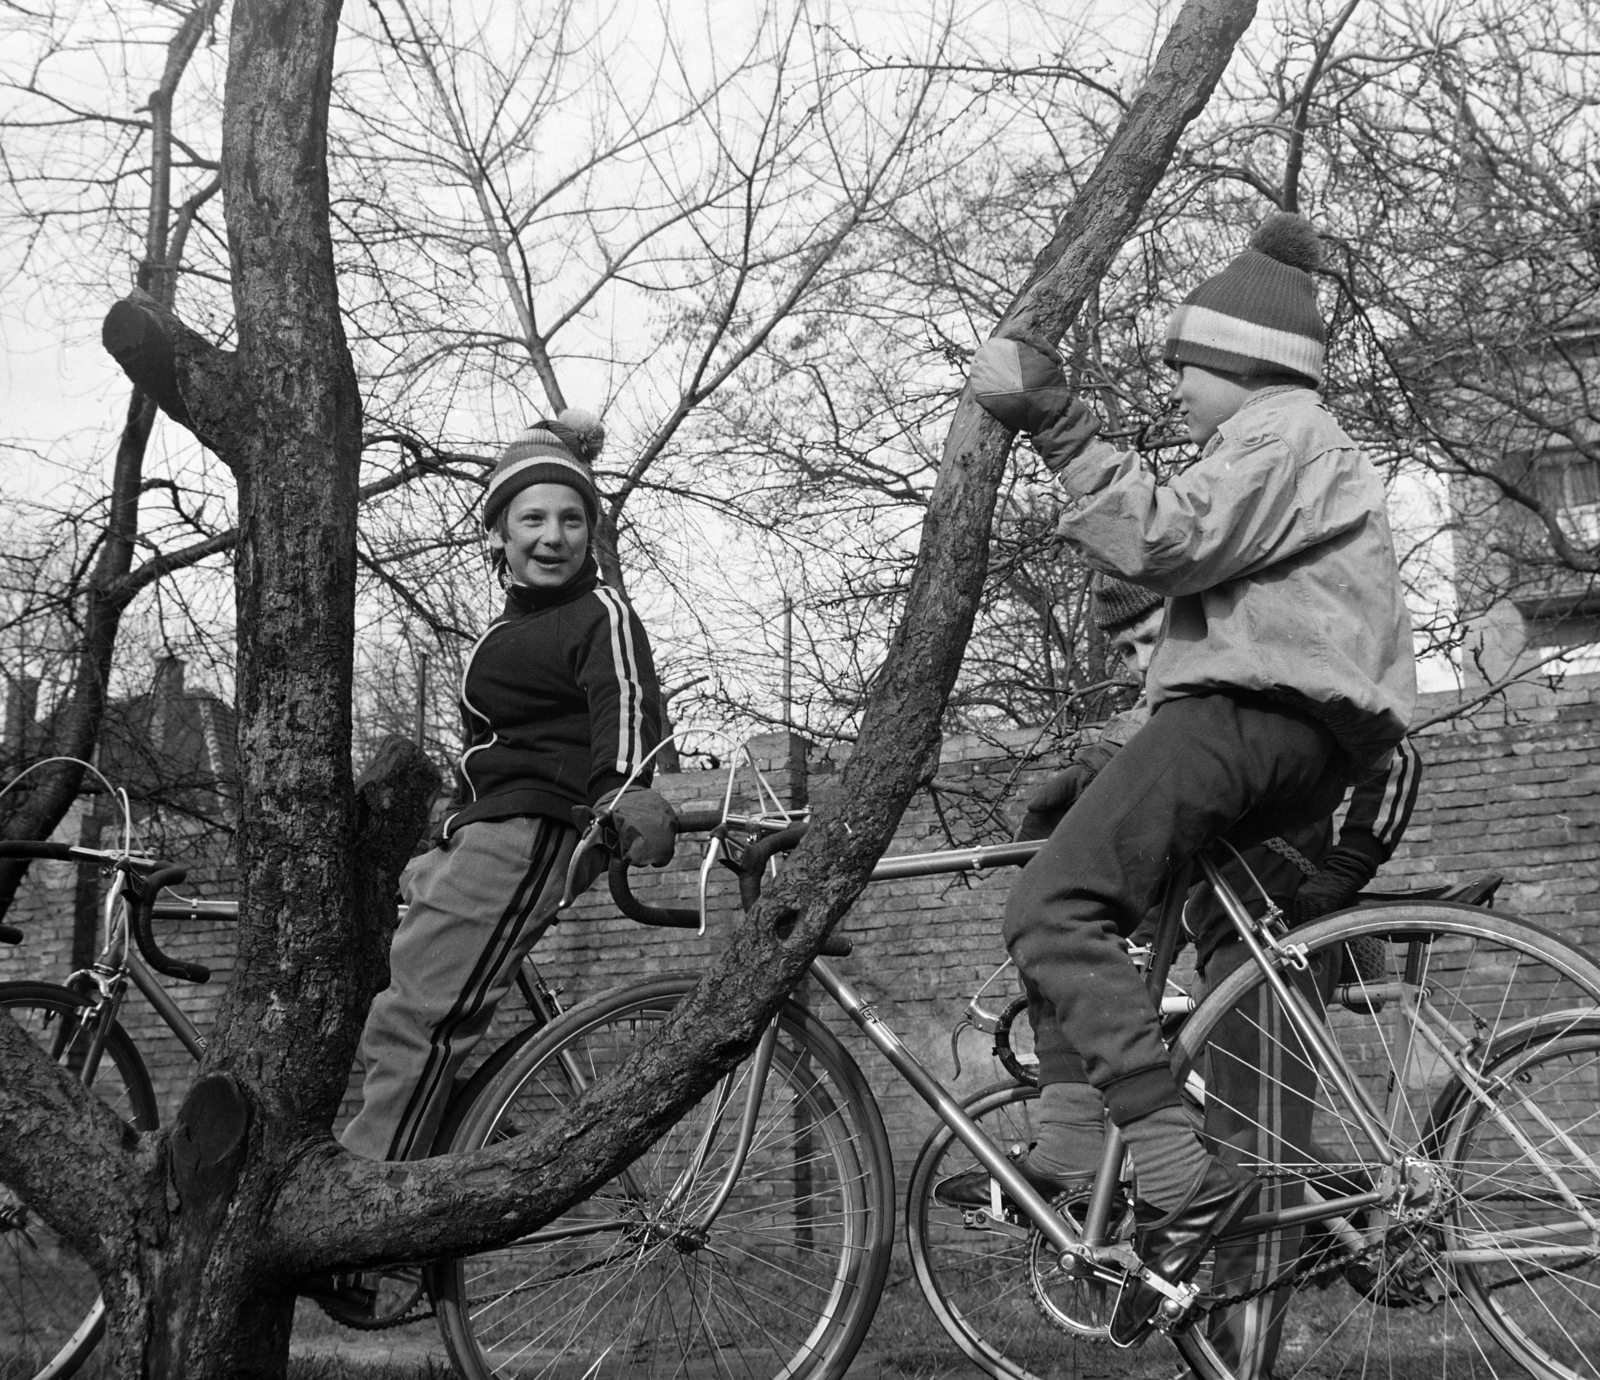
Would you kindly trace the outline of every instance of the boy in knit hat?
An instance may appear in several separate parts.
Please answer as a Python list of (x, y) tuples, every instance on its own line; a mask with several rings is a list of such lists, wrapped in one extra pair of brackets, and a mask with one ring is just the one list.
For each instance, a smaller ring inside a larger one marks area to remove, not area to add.
[[(1423, 769), (1415, 748), (1402, 738), (1388, 769), (1356, 785), (1335, 843), (1332, 817), (1303, 824), (1227, 858), (1221, 871), (1254, 916), (1265, 913), (1264, 893), (1297, 925), (1350, 905), (1395, 849), (1411, 818)], [(1304, 1147), (1311, 1136), (1305, 1119), (1315, 1075), (1307, 1063), (1281, 1059), (1286, 1042), (1279, 1009), (1262, 992), (1255, 1010), (1231, 1014), (1211, 1035), (1205, 1116), (1205, 1134), (1248, 1161), (1268, 1157), (1272, 1139)], [(1041, 1092), (1033, 1116), (1038, 1141), (1016, 1158), (1017, 1167), (1047, 1197), (1076, 1196), (1086, 1202), (1104, 1149), (1104, 1102), (1087, 1078), (1082, 1058), (1065, 1042), (1053, 1011), (1035, 987), (1027, 983)], [(1134, 707), (1115, 716), (1029, 797), (1018, 839), (1047, 839), (1094, 778), (1150, 717), (1143, 693)], [(1092, 617), (1130, 677), (1142, 688), (1165, 621), (1165, 600), (1150, 590), (1098, 572), (1092, 580)], [(1280, 1342), (1285, 1298), (1269, 1291), (1215, 1317), (1210, 1337), (1221, 1358), (1240, 1380), (1270, 1376)], [(1200, 884), (1189, 897), (1184, 926), (1195, 943), (1197, 972), (1207, 994), (1248, 959), (1243, 946), (1210, 888)], [(1295, 1227), (1217, 1250), (1212, 1287), (1239, 1287), (1279, 1274), (1302, 1253), (1303, 1231)], [(937, 1201), (959, 1210), (984, 1209), (990, 1201), (989, 1175), (979, 1169), (952, 1176), (935, 1187)], [(1147, 946), (1154, 937), (1160, 906), (1149, 912), (1129, 941)]]
[[(974, 356), (970, 385), (978, 401), (1003, 424), (1031, 433), (1065, 500), (1059, 533), (1092, 564), (1167, 597), (1166, 629), (1145, 678), (1151, 718), (1095, 777), (1015, 885), (1007, 905), (1006, 940), (1022, 974), (1053, 1008), (1060, 1031), (1125, 1135), (1138, 1177), (1135, 1246), (1148, 1269), (1175, 1284), (1193, 1275), (1216, 1236), (1245, 1211), (1258, 1186), (1254, 1176), (1207, 1152), (1185, 1115), (1151, 1004), (1120, 942), (1144, 917), (1168, 872), (1220, 838), (1247, 845), (1330, 816), (1348, 784), (1388, 768), (1416, 699), (1411, 639), (1380, 477), (1317, 397), (1326, 339), (1310, 274), (1321, 258), (1316, 234), (1302, 218), (1270, 217), (1241, 256), (1194, 291), (1171, 318), (1164, 357), (1179, 373), (1172, 395), (1202, 456), (1194, 466), (1159, 486), (1132, 454), (1094, 440), (1099, 421), (1070, 395), (1059, 361), (1027, 340), (991, 339)], [(1142, 1282), (1124, 1291), (1111, 1324), (1111, 1340), (1128, 1346), (1148, 1331), (1162, 1296)]]
[(601, 579), (591, 544), (599, 508), (591, 466), (605, 435), (594, 416), (571, 409), (526, 431), (506, 448), (489, 479), (481, 517), (506, 604), (469, 653), (460, 693), (466, 744), (458, 763), (456, 792), (431, 849), (411, 861), (400, 882), (408, 910), (392, 944), (390, 984), (372, 1005), (361, 1042), (365, 1069), (362, 1108), (340, 1138), (348, 1149), (374, 1159), (408, 1159), (428, 1155), (456, 1073), (486, 1029), (526, 954), (555, 917), (577, 836), (573, 810), (605, 805), (613, 809), (620, 850), (634, 863), (665, 865), (674, 850), (673, 811), (649, 786), (648, 758), (660, 739), (661, 705), (648, 639), (631, 606)]

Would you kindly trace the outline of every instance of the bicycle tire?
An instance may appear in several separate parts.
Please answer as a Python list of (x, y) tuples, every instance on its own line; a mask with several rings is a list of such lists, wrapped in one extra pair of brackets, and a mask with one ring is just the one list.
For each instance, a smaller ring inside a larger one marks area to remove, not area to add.
[[(83, 1259), (15, 1194), (0, 1184), (0, 1374), (44, 1380), (61, 1380), (77, 1371), (101, 1339), (104, 1328), (104, 1311), (97, 1279)], [(70, 989), (46, 983), (12, 982), (0, 984), (0, 1003), (57, 1060), (73, 1063), (82, 1038), (62, 1040), (68, 1026), (91, 1003)], [(93, 1086), (110, 1107), (139, 1131), (155, 1130), (159, 1120), (153, 1085), (134, 1044), (120, 1024), (111, 1024)]]
[[(934, 1316), (962, 1353), (982, 1371), (998, 1380), (1039, 1380), (1061, 1374), (1077, 1375), (1098, 1370), (1110, 1360), (1101, 1346), (1111, 1301), (1101, 1286), (1069, 1280), (1053, 1267), (1053, 1251), (1035, 1251), (1039, 1236), (1015, 1209), (1005, 1209), (1003, 1221), (975, 1223), (964, 1210), (939, 1203), (935, 1191), (943, 1180), (978, 1168), (978, 1161), (948, 1126), (940, 1125), (923, 1145), (911, 1173), (906, 1202), (906, 1239), (914, 1276)], [(1036, 1139), (1031, 1111), (1040, 1091), (1035, 1084), (1009, 1083), (986, 1087), (963, 1102), (963, 1109), (994, 1142), (1016, 1154)], [(1076, 1331), (1047, 1315), (1041, 1298), (1047, 1300), (1054, 1316), (1078, 1324)]]
[[(1594, 1380), (1600, 1361), (1600, 1242), (1559, 1198), (1539, 1161), (1552, 1160), (1565, 1172), (1560, 1178), (1592, 1219), (1600, 1210), (1600, 1179), (1594, 1168), (1600, 1149), (1597, 1090), (1600, 1085), (1600, 1022), (1575, 1030), (1563, 1022), (1549, 1022), (1545, 1031), (1490, 1052), (1482, 1071), (1497, 1109), (1495, 1116), (1461, 1084), (1444, 1125), (1442, 1156), (1455, 1175), (1456, 1198), (1443, 1232), (1445, 1250), (1464, 1257), (1454, 1264), (1455, 1277), (1485, 1326), (1538, 1380)], [(1521, 1260), (1468, 1260), (1488, 1244), (1508, 1237), (1545, 1250), (1573, 1247), (1570, 1254)], [(1509, 1118), (1528, 1139), (1525, 1145), (1508, 1132), (1503, 1118)]]
[[(1438, 1113), (1464, 1072), (1450, 1062), (1475, 1061), (1548, 1018), (1580, 1024), (1600, 1014), (1600, 965), (1547, 930), (1506, 913), (1435, 901), (1341, 912), (1292, 933), (1309, 966), (1296, 983), (1312, 994), (1325, 1031), (1347, 1060), (1395, 1152), (1410, 1157), (1411, 1204), (1400, 1214), (1367, 1209), (1227, 1245), (1208, 1259), (1198, 1280), (1210, 1300), (1203, 1318), (1177, 1330), (1173, 1339), (1202, 1380), (1307, 1380), (1314, 1375), (1351, 1373), (1377, 1380), (1420, 1374), (1520, 1375), (1530, 1362), (1505, 1327), (1497, 1331), (1465, 1288), (1444, 1243), (1458, 1209), (1459, 1189), (1443, 1156)], [(1253, 1211), (1370, 1191), (1381, 1179), (1380, 1165), (1284, 1016), (1258, 968), (1247, 963), (1221, 981), (1179, 1032), (1172, 1053), (1178, 1085), (1203, 1098), (1209, 1134), (1230, 1140), (1235, 1157), (1269, 1175), (1266, 1195)], [(1338, 986), (1349, 942), (1373, 937), (1382, 942), (1385, 972)], [(1438, 1038), (1448, 1057), (1422, 1037), (1403, 1007), (1422, 991), (1450, 1034)], [(1582, 1344), (1600, 1356), (1600, 1311), (1585, 1314)]]
[[(774, 1380), (838, 1380), (869, 1328), (887, 1274), (893, 1232), (893, 1171), (887, 1137), (870, 1091), (852, 1058), (813, 1014), (787, 1002), (750, 1155), (726, 1205), (701, 1237), (689, 1230), (720, 1184), (745, 1098), (750, 1062), (730, 1074), (722, 1117), (711, 1122), (715, 1091), (613, 1182), (518, 1244), (435, 1265), (433, 1274), (441, 1331), (459, 1372), (470, 1379), (539, 1377), (543, 1380), (631, 1380), (734, 1372)], [(651, 1036), (697, 979), (676, 975), (616, 990), (574, 1007), (517, 1053), (484, 1088), (456, 1130), (450, 1149), (470, 1150), (543, 1120), (573, 1099), (575, 1071), (587, 1083), (616, 1068)], [(703, 1135), (713, 1123), (718, 1130), (703, 1161), (693, 1164)], [(688, 1188), (674, 1206), (661, 1204), (681, 1175)]]

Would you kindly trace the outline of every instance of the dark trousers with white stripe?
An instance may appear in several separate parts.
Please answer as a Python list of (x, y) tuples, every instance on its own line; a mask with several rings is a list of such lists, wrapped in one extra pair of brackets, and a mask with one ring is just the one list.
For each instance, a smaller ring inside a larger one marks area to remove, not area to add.
[(397, 1160), (421, 1158), (429, 1155), (457, 1073), (487, 1029), (523, 958), (553, 921), (577, 835), (569, 824), (537, 816), (469, 823), (453, 835), (447, 848), (435, 848), (411, 861), (400, 882), (408, 910), (390, 949), (390, 985), (375, 999), (362, 1034), (361, 1053), (365, 1067), (362, 1108), (340, 1137), (345, 1147), (367, 1158)]
[(1124, 1125), (1162, 1107), (1182, 1106), (1153, 1006), (1121, 940), (1133, 932), (1156, 899), (1168, 873), (1221, 836), (1242, 847), (1327, 818), (1342, 799), (1345, 761), (1327, 728), (1296, 709), (1241, 692), (1218, 692), (1165, 702), (1093, 780), (1013, 886), (1007, 901), (1004, 938), (1021, 975), (1053, 1015), (1061, 1044), (1081, 1056), (1087, 1080), (1101, 1091), (1113, 1120)]

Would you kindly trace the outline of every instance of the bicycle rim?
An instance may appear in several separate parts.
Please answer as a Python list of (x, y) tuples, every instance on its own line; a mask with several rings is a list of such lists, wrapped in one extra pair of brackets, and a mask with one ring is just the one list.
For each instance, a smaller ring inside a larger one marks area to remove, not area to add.
[[(77, 1252), (10, 1190), (0, 1184), (0, 1376), (52, 1380), (74, 1374), (97, 1344), (103, 1331), (103, 1309), (96, 1277)], [(68, 989), (37, 983), (0, 983), (0, 1003), (30, 1035), (59, 1061), (82, 1072), (86, 1035), (70, 1038), (86, 1002)], [(156, 1103), (148, 1076), (132, 1042), (120, 1026), (112, 1026), (95, 1076), (94, 1090), (117, 1114), (141, 1131), (156, 1128)]]
[(1445, 1157), (1456, 1178), (1456, 1196), (1443, 1238), (1463, 1292), (1499, 1343), (1542, 1380), (1594, 1380), (1600, 1373), (1600, 1048), (1600, 1023), (1582, 1031), (1563, 1030), (1564, 1021), (1553, 1023), (1490, 1060), (1484, 1070), (1491, 1105), (1463, 1095), (1448, 1118)]
[[(892, 1231), (892, 1166), (881, 1122), (854, 1062), (814, 1018), (787, 1006), (744, 1170), (712, 1223), (697, 1230), (725, 1181), (750, 1080), (748, 1061), (618, 1178), (529, 1237), (508, 1247), (450, 1262), (436, 1271), (441, 1326), (454, 1361), (466, 1376), (601, 1380), (733, 1375), (789, 1380), (823, 1380), (843, 1373), (870, 1323), (887, 1269)], [(611, 994), (569, 1012), (511, 1062), (466, 1116), (452, 1149), (469, 1149), (544, 1122), (651, 1038), (694, 979), (666, 979)]]
[[(1449, 1237), (1461, 1213), (1462, 1176), (1445, 1153), (1439, 1110), (1463, 1105), (1483, 1057), (1532, 1028), (1575, 1029), (1600, 1014), (1600, 967), (1546, 931), (1503, 914), (1438, 903), (1349, 911), (1293, 933), (1311, 961), (1305, 974), (1285, 970), (1311, 1002), (1404, 1169), (1408, 1201), (1394, 1210), (1355, 1209), (1221, 1246), (1197, 1280), (1213, 1302), (1209, 1315), (1175, 1338), (1200, 1374), (1249, 1380), (1324, 1377), (1495, 1377), (1521, 1375), (1530, 1358), (1467, 1287)], [(1207, 1131), (1229, 1155), (1265, 1175), (1257, 1213), (1369, 1192), (1384, 1182), (1384, 1169), (1326, 1072), (1319, 1068), (1257, 969), (1248, 964), (1225, 979), (1180, 1032), (1173, 1056), (1179, 1083), (1204, 1103)], [(1363, 936), (1381, 939), (1380, 968), (1364, 978), (1351, 974), (1346, 943)], [(1572, 1318), (1588, 1357), (1600, 1353), (1600, 1312)]]

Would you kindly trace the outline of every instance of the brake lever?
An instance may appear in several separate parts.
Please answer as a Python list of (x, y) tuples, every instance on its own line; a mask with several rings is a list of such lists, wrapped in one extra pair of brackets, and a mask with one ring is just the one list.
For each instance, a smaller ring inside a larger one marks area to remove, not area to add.
[(570, 908), (576, 901), (576, 888), (580, 865), (585, 854), (594, 846), (603, 845), (606, 829), (611, 817), (609, 813), (596, 812), (575, 847), (568, 864), (564, 889), (556, 908), (558, 913)]

